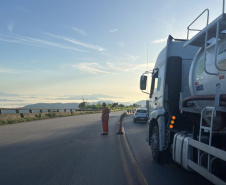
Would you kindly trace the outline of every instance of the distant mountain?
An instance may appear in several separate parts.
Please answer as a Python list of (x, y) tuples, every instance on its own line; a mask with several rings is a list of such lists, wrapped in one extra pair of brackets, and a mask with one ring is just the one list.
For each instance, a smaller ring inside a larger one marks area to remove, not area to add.
[(135, 104), (143, 106), (146, 106), (146, 100), (142, 100), (135, 103)]
[(38, 104), (33, 104), (22, 107), (22, 108), (29, 109), (63, 109), (78, 108), (79, 104), (80, 103), (36, 103)]
[(101, 101), (89, 103), (92, 105), (102, 104), (104, 102), (107, 104), (111, 104), (114, 103), (114, 102), (110, 100), (106, 100), (106, 101)]

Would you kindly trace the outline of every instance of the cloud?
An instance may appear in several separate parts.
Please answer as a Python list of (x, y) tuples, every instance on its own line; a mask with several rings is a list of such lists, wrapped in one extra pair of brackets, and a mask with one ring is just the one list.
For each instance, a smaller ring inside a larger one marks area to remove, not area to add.
[(0, 73), (6, 73), (13, 74), (26, 73), (32, 73), (32, 71), (19, 70), (15, 69), (17, 70), (13, 69), (5, 68), (1, 68), (0, 71)]
[(124, 63), (119, 61), (117, 61), (112, 62), (106, 62), (106, 63), (105, 67), (100, 66), (98, 63), (79, 63), (71, 66), (78, 69), (84, 71), (97, 75), (98, 74), (115, 74), (119, 71), (127, 72), (131, 71), (135, 71), (138, 69), (143, 69), (147, 67), (147, 64), (136, 64), (124, 62)]
[(123, 63), (107, 62), (108, 67), (112, 70), (127, 72), (131, 71), (135, 71), (140, 68), (143, 69), (147, 67), (147, 64), (133, 64)]
[(30, 96), (21, 96), (21, 98), (28, 98), (33, 99), (37, 99), (37, 96), (32, 95)]
[(68, 38), (65, 38), (63, 39), (74, 44), (82, 46), (87, 48), (96, 50), (100, 51), (104, 51), (104, 48), (103, 48), (99, 46), (85, 43), (72, 39)]
[[(47, 46), (60, 48), (70, 50), (83, 52), (87, 52), (87, 51), (82, 49), (78, 49), (78, 48), (63, 44), (40, 39), (23, 36), (18, 35), (14, 34), (6, 35), (0, 34), (0, 40), (5, 42), (22, 44), (26, 44), (36, 46)], [(71, 38), (58, 36), (53, 34), (47, 33), (46, 35), (63, 40), (79, 46), (85, 47), (86, 48), (95, 50), (99, 51), (103, 51), (105, 50), (103, 47), (96, 45), (86, 43), (82, 42), (76, 40)], [(11, 29), (10, 27), (9, 29)]]
[(12, 43), (22, 43), (18, 40), (16, 40), (11, 38), (7, 38), (7, 35), (6, 38), (2, 38), (5, 37), (5, 36), (0, 35), (0, 36), (0, 41)]
[(137, 56), (127, 53), (123, 53), (125, 54), (121, 57), (117, 58), (113, 56), (107, 56), (112, 58), (106, 62), (107, 67), (109, 71), (124, 71), (122, 72), (136, 71), (138, 69), (142, 69), (147, 67), (147, 64), (145, 63), (141, 63), (141, 65), (138, 59), (141, 57)]
[[(40, 69), (36, 69), (36, 68), (32, 70), (25, 70), (17, 69), (7, 68), (1, 67), (0, 70), (0, 75), (1, 73), (16, 74), (26, 74), (24, 73), (30, 74), (39, 73), (37, 74), (43, 73), (41, 74), (46, 73), (50, 75), (57, 74), (57, 72), (52, 70)], [(0, 64), (1, 66), (1, 62)]]
[(120, 31), (118, 29), (114, 29), (109, 31), (111, 32), (111, 33)]
[(111, 73), (112, 75), (112, 72), (108, 71), (108, 69), (104, 68), (97, 63), (77, 63), (79, 64), (72, 65), (72, 67), (77, 68), (84, 71), (94, 74), (109, 74)]
[[(94, 94), (91, 96), (95, 96), (101, 99), (102, 98), (123, 98), (121, 97), (112, 96), (108, 95), (98, 94)], [(87, 96), (89, 96), (88, 94)]]
[(119, 47), (124, 48), (125, 46), (125, 42), (122, 42), (122, 41), (118, 43)]
[(48, 70), (35, 69), (33, 70), (23, 70), (17, 69), (7, 68), (1, 67), (0, 69), (0, 73), (16, 74), (22, 74), (26, 73), (33, 74), (36, 72), (41, 73), (39, 72), (44, 73), (49, 73), (47, 74), (55, 73), (54, 71)]
[(1, 91), (0, 92), (0, 97), (18, 97), (20, 95), (16, 94), (8, 94)]
[(34, 38), (25, 37), (17, 36), (17, 38), (25, 42), (30, 43), (38, 44), (43, 45), (55, 47), (66, 49), (68, 49), (78, 51), (83, 51), (83, 52), (85, 51), (77, 48), (76, 48), (68, 46), (61, 44), (48, 41), (38, 39)]
[(8, 29), (11, 33), (13, 30), (14, 26), (14, 22), (10, 22), (8, 25)]
[(161, 19), (158, 17), (153, 17), (155, 20), (163, 25), (164, 25), (165, 29), (166, 32), (166, 29), (168, 34), (169, 30), (173, 30), (173, 26), (172, 26), (175, 21), (176, 20), (172, 18), (170, 19), (164, 20), (166, 19)]
[(47, 35), (52, 37), (66, 41), (71, 43), (74, 44), (85, 47), (86, 48), (87, 48), (100, 51), (104, 51), (105, 49), (103, 47), (96, 45), (86, 43), (78, 41), (74, 39), (62, 36), (54, 35), (55, 34), (46, 33)]
[(124, 54), (129, 58), (127, 60), (135, 61), (140, 58), (138, 57), (140, 56), (134, 56), (130, 54), (126, 54), (128, 53)]
[(4, 99), (0, 99), (0, 101), (5, 102), (23, 102), (23, 100), (12, 100)]
[(83, 30), (75, 27), (71, 28), (76, 32), (81, 35), (87, 35)]
[(43, 69), (36, 69), (35, 72), (42, 73), (53, 74), (57, 74), (57, 72), (55, 71)]
[(106, 62), (101, 65), (99, 63), (93, 62), (87, 63), (89, 62), (84, 62), (73, 65), (71, 66), (78, 69), (84, 71), (97, 75), (98, 74), (116, 74), (120, 71), (127, 72), (131, 71), (135, 71), (138, 69), (142, 69), (147, 67), (147, 64), (139, 64), (138, 62), (139, 56), (135, 56), (127, 53), (125, 53), (123, 57), (119, 58), (117, 58), (106, 53), (105, 53), (107, 58), (112, 58), (110, 59), (106, 59)]
[(89, 95), (70, 95), (63, 97), (56, 98), (56, 100), (83, 100), (81, 99), (90, 100), (94, 100), (98, 101), (104, 99), (111, 99), (116, 98), (120, 98), (122, 97), (108, 96), (110, 95), (98, 94), (93, 94)]
[(86, 101), (87, 99), (90, 100), (101, 100), (99, 98), (91, 96), (85, 96), (79, 95), (81, 96), (77, 95), (79, 96), (74, 96), (62, 98), (58, 98), (55, 100), (81, 100), (83, 97)]
[(162, 38), (164, 39), (160, 39), (152, 41), (151, 43), (158, 44), (159, 43), (163, 43), (167, 41), (167, 38)]
[(10, 69), (5, 68), (1, 68), (0, 71), (0, 73), (8, 73), (13, 74), (17, 73), (17, 71)]
[(24, 36), (20, 36), (15, 34), (10, 34), (12, 35), (0, 35), (0, 40), (7, 42), (22, 44), (34, 45), (35, 46), (47, 46), (60, 48), (70, 50), (84, 52), (88, 52), (84, 50), (82, 50), (77, 48), (62, 44), (48, 41), (35, 38), (28, 37)]

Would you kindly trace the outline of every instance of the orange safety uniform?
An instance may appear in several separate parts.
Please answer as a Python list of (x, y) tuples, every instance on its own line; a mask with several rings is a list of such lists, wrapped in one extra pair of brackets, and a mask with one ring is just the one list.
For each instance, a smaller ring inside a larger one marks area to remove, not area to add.
[(105, 106), (102, 110), (102, 118), (101, 116), (102, 120), (102, 123), (103, 133), (108, 133), (109, 129), (108, 128), (108, 123), (110, 110), (106, 107)]

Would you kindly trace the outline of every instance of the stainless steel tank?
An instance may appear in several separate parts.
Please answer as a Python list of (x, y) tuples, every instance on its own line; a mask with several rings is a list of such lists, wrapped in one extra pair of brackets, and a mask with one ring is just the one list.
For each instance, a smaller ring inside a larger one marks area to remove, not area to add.
[[(201, 48), (198, 52), (193, 60), (190, 70), (189, 75), (189, 87), (191, 95), (191, 96), (202, 95), (200, 96), (211, 95), (215, 95), (216, 91), (216, 86), (219, 82), (221, 88), (220, 89), (220, 93), (222, 94), (226, 94), (226, 71), (222, 71), (218, 70), (215, 66), (215, 43), (213, 43), (207, 47), (206, 54), (206, 63), (205, 65), (204, 58), (204, 48)], [(219, 41), (217, 53), (217, 64), (219, 68), (226, 70), (226, 36), (225, 38), (220, 41)], [(214, 104), (214, 100), (195, 100), (194, 102), (197, 108), (198, 107), (201, 111), (204, 107), (209, 106), (213, 106)], [(211, 75), (206, 73), (204, 69), (206, 67), (207, 72), (213, 73), (217, 73), (219, 75)]]

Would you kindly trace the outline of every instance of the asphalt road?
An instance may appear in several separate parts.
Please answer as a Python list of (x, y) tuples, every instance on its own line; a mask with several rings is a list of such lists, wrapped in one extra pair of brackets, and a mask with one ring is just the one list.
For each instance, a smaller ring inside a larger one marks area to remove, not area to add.
[(118, 128), (118, 120), (122, 112), (114, 112), (110, 114), (109, 127), (110, 131), (108, 136), (104, 136), (100, 135), (101, 131), (100, 114), (83, 115), (45, 120), (1, 126), (0, 129), (0, 184), (3, 185), (62, 185), (107, 185), (145, 185), (149, 184), (153, 185), (164, 184), (210, 184), (207, 180), (196, 174), (189, 173), (182, 169), (174, 165), (163, 166), (152, 161), (149, 147), (145, 141), (146, 133), (146, 124), (132, 122), (132, 115), (128, 116), (123, 123), (125, 129), (126, 135), (116, 135)]
[(141, 170), (146, 180), (149, 185), (195, 185), (193, 184), (202, 185), (209, 185), (213, 184), (198, 174), (189, 172), (174, 164), (158, 164), (152, 160), (152, 156), (150, 147), (146, 141), (147, 131), (147, 124), (143, 122), (139, 122), (133, 123), (133, 115), (129, 115), (123, 123), (126, 133), (127, 140), (135, 157), (139, 167)]

